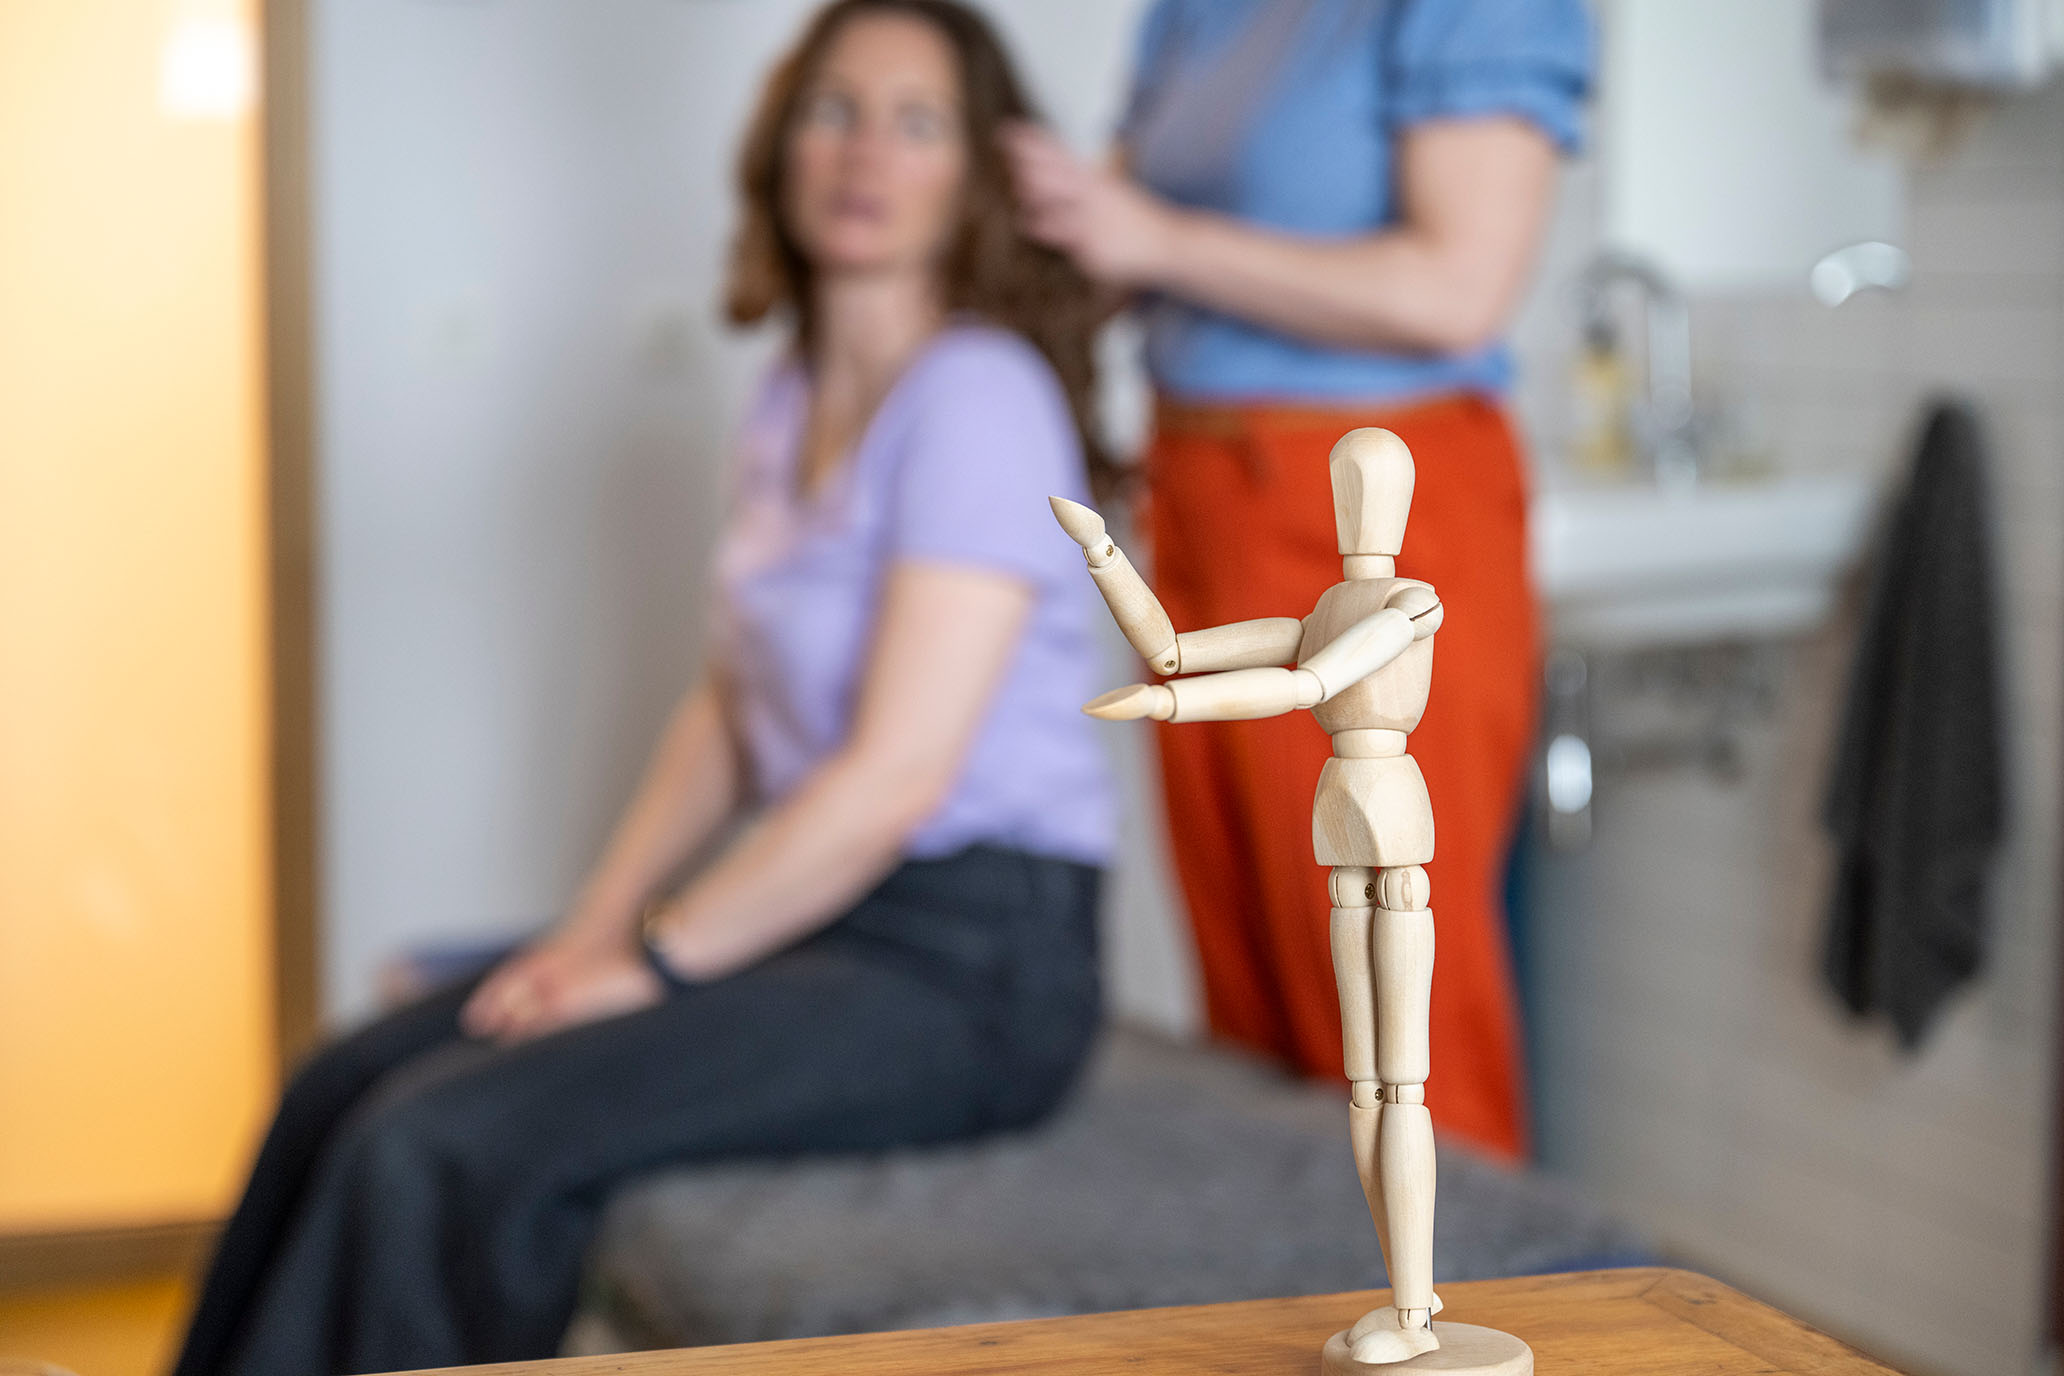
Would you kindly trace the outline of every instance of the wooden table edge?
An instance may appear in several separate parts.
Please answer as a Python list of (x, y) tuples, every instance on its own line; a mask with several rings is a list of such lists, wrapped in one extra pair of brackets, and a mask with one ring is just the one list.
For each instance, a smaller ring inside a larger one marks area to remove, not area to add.
[[(1279, 1327), (1285, 1318), (1326, 1317), (1314, 1325), (1313, 1352), (1334, 1320), (1343, 1323), (1386, 1299), (1387, 1289), (1198, 1305), (1159, 1306), (1052, 1317), (646, 1351), (631, 1353), (428, 1369), (387, 1376), (657, 1376), (722, 1370), (728, 1358), (750, 1354), (758, 1366), (791, 1355), (805, 1365), (828, 1348), (842, 1348), (850, 1368), (861, 1371), (877, 1353), (928, 1346), (944, 1338), (969, 1351), (1007, 1343), (1015, 1348), (1044, 1331), (1066, 1331), (1076, 1343), (1085, 1330), (1151, 1330), (1162, 1323), (1194, 1321), (1207, 1314), (1214, 1326), (1236, 1321), (1243, 1312), (1268, 1310)], [(1749, 1295), (1696, 1272), (1666, 1267), (1637, 1267), (1444, 1284), (1445, 1319), (1498, 1324), (1498, 1311), (1516, 1302), (1635, 1303), (1653, 1307), (1791, 1376), (1895, 1376), (1893, 1369)], [(910, 1366), (911, 1371), (946, 1368)]]
[[(1681, 1268), (1663, 1268), (1641, 1296), (1645, 1302), (1767, 1361), (1784, 1364), (1807, 1376), (1822, 1371), (1847, 1373), (1878, 1372), (1898, 1376), (1897, 1371), (1851, 1345), (1716, 1279)], [(1809, 1364), (1799, 1367), (1802, 1356)]]

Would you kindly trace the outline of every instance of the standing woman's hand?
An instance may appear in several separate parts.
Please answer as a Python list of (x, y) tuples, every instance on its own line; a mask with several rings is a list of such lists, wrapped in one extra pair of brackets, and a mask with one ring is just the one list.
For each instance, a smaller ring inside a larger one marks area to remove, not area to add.
[(1078, 157), (1048, 131), (1037, 125), (1021, 123), (1010, 126), (1002, 138), (1022, 212), (1021, 228), (1027, 236), (1068, 256), (1084, 274), (1110, 287), (1133, 289), (1154, 285), (1156, 269), (1166, 262), (1180, 212), (1112, 169)]

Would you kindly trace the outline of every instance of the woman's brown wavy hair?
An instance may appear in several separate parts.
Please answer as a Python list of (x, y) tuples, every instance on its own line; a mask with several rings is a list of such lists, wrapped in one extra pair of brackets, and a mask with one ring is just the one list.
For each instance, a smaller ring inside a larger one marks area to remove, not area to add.
[(946, 39), (957, 60), (968, 163), (957, 225), (942, 265), (944, 305), (1023, 335), (1046, 358), (1062, 384), (1092, 478), (1104, 489), (1113, 473), (1094, 425), (1094, 340), (1102, 312), (1094, 285), (1063, 256), (1024, 237), (1017, 229), (1018, 207), (998, 137), (1007, 122), (1039, 118), (999, 39), (981, 15), (955, 0), (836, 0), (818, 11), (762, 90), (737, 166), (744, 216), (731, 253), (726, 305), (728, 319), (739, 325), (755, 323), (782, 306), (792, 310), (799, 338), (806, 348), (814, 333), (809, 265), (782, 219), (782, 188), (784, 148), (803, 89), (843, 24), (875, 14), (911, 17), (925, 22)]

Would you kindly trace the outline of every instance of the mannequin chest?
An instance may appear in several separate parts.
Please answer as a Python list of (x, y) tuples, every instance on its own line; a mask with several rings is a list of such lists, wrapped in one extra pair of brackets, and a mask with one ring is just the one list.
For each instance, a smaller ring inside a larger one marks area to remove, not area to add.
[[(1417, 641), (1388, 666), (1311, 710), (1315, 719), (1329, 735), (1348, 729), (1382, 729), (1408, 732), (1415, 729), (1424, 713), (1430, 689), (1434, 635)], [(1297, 660), (1304, 662), (1353, 624), (1380, 610), (1402, 587), (1427, 585), (1400, 578), (1350, 579), (1327, 589), (1306, 622)]]

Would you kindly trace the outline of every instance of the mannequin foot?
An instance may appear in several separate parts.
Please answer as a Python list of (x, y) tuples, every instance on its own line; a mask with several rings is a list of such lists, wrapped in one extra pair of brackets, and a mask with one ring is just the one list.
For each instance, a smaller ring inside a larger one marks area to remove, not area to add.
[[(1533, 1353), (1525, 1342), (1509, 1334), (1476, 1325), (1443, 1321), (1438, 1325), (1438, 1348), (1423, 1351), (1406, 1350), (1402, 1356), (1373, 1352), (1366, 1359), (1350, 1340), (1349, 1329), (1336, 1332), (1328, 1339), (1321, 1354), (1319, 1376), (1404, 1376), (1414, 1373), (1440, 1372), (1447, 1376), (1534, 1376)], [(1385, 1317), (1391, 1326), (1367, 1336), (1371, 1345), (1393, 1339), (1409, 1339), (1413, 1334), (1398, 1331), (1395, 1311), (1386, 1309), (1371, 1317)], [(1427, 1311), (1421, 1308), (1415, 1313), (1422, 1321)], [(1422, 1328), (1417, 1331), (1422, 1336), (1434, 1336)]]
[(1353, 1360), (1361, 1364), (1378, 1365), (1399, 1362), (1437, 1348), (1441, 1345), (1428, 1323), (1428, 1310), (1402, 1311), (1387, 1306), (1372, 1311), (1359, 1320), (1347, 1334)]
[[(1357, 1341), (1377, 1327), (1396, 1328), (1398, 1311), (1389, 1307), (1382, 1307), (1371, 1311), (1356, 1323), (1349, 1331), (1349, 1342)], [(1437, 1315), (1445, 1307), (1436, 1292), (1432, 1297), (1430, 1314)]]

